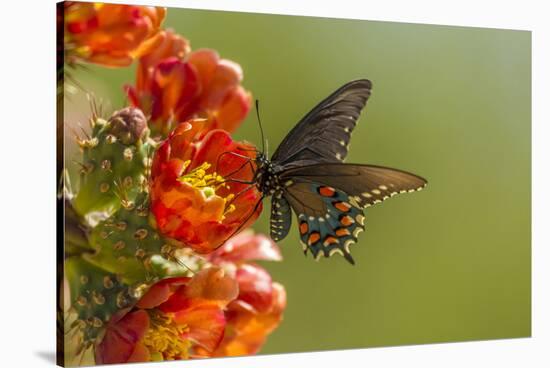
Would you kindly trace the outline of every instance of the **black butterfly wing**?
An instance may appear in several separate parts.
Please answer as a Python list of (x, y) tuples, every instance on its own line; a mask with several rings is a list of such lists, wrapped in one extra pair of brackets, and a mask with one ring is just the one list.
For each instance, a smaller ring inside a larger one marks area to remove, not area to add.
[(417, 191), (423, 189), (427, 184), (426, 180), (414, 174), (399, 170), (385, 167), (370, 165), (342, 164), (333, 163), (331, 164), (319, 164), (289, 169), (280, 174), (280, 179), (286, 182), (284, 196), (295, 212), (298, 218), (301, 241), (304, 247), (304, 252), (310, 251), (316, 260), (323, 256), (328, 257), (336, 253), (343, 255), (350, 263), (354, 263), (350, 253), (349, 246), (357, 242), (358, 234), (364, 230), (364, 218), (363, 209), (400, 193)]
[(271, 161), (281, 170), (310, 164), (326, 162), (342, 162), (347, 155), (351, 134), (356, 125), (357, 120), (371, 93), (372, 85), (369, 80), (363, 79), (350, 82), (341, 87), (319, 104), (304, 117), (299, 122), (284, 139), (272, 156)]
[(329, 257), (336, 253), (342, 254), (349, 263), (354, 264), (349, 247), (357, 241), (358, 234), (364, 230), (364, 222), (363, 209), (353, 204), (346, 192), (317, 183), (305, 182), (294, 182), (285, 189), (284, 195), (297, 215), (300, 237), (305, 255), (309, 249), (316, 261), (322, 256)]
[(349, 195), (351, 201), (355, 203), (361, 208), (365, 208), (383, 201), (397, 194), (422, 190), (428, 184), (425, 179), (417, 175), (401, 170), (380, 166), (373, 165), (351, 164), (327, 163), (298, 167), (286, 170), (280, 174), (281, 180), (290, 180), (322, 184), (343, 191)]

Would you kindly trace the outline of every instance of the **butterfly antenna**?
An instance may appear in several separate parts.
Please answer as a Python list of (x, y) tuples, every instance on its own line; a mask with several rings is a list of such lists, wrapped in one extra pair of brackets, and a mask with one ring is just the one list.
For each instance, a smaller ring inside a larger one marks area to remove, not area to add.
[(262, 153), (263, 155), (267, 155), (266, 149), (267, 143), (265, 139), (264, 133), (260, 117), (259, 108), (259, 100), (257, 99), (256, 98), (255, 103), (256, 111), (258, 123), (260, 128), (262, 144)]

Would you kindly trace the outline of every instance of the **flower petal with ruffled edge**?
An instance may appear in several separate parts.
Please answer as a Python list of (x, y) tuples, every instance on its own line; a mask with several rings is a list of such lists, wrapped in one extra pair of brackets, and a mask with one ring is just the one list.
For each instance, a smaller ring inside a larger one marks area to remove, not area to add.
[[(281, 322), (283, 313), (286, 306), (286, 293), (284, 287), (280, 284), (272, 281), (270, 274), (263, 268), (249, 261), (256, 260), (273, 260), (277, 261), (282, 259), (279, 247), (269, 238), (263, 235), (255, 235), (252, 231), (248, 230), (230, 238), (223, 246), (207, 256), (209, 261), (232, 271), (239, 285), (239, 294), (236, 300), (231, 302), (226, 311), (227, 325), (224, 338), (214, 353), (214, 356), (232, 356), (254, 354), (260, 350), (268, 336)], [(198, 352), (204, 356), (211, 356), (212, 354), (199, 349)]]
[(209, 255), (209, 259), (214, 263), (230, 262), (237, 263), (248, 261), (255, 261), (259, 260), (272, 261), (281, 261), (282, 257), (280, 249), (274, 241), (268, 236), (261, 234), (255, 234), (252, 230), (248, 229), (232, 237), (213, 253)]
[(111, 67), (129, 66), (135, 57), (135, 52), (141, 44), (156, 34), (165, 16), (166, 10), (161, 7), (156, 7), (94, 3), (67, 2), (64, 9), (65, 13), (65, 21), (67, 58), (70, 63), (80, 60)]
[(230, 304), (226, 315), (228, 326), (224, 338), (213, 355), (216, 356), (234, 356), (249, 355), (257, 353), (263, 345), (267, 337), (280, 323), (282, 319), (282, 315), (286, 306), (286, 293), (284, 287), (277, 283), (273, 283), (272, 287), (273, 291), (271, 305), (265, 313), (258, 313), (250, 309), (248, 305), (237, 300)]
[(145, 361), (148, 360), (148, 353), (141, 342), (149, 326), (149, 315), (143, 310), (136, 310), (125, 315), (124, 317), (113, 323), (109, 323), (106, 329), (105, 335), (100, 343), (96, 348), (96, 362), (99, 364), (111, 364), (129, 362)]
[(216, 51), (208, 49), (200, 49), (190, 53), (187, 41), (166, 30), (147, 43), (140, 51), (140, 62), (138, 66), (136, 85), (124, 87), (132, 104), (151, 116), (150, 127), (154, 135), (165, 136), (179, 123), (198, 117), (209, 119), (196, 139), (199, 139), (210, 131), (220, 129), (232, 132), (237, 129), (250, 110), (252, 101), (251, 94), (242, 87), (243, 72), (239, 64), (221, 58)]

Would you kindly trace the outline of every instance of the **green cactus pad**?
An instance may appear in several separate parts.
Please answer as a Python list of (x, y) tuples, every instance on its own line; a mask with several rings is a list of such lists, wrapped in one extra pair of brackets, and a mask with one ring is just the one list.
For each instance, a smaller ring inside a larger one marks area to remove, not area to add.
[(196, 256), (181, 262), (176, 261), (175, 252), (177, 248), (169, 244), (155, 229), (150, 223), (149, 216), (147, 193), (140, 193), (135, 200), (135, 204), (131, 206), (123, 206), (109, 218), (99, 223), (91, 232), (89, 240), (96, 252), (84, 255), (89, 262), (107, 271), (119, 274), (126, 284), (143, 283), (151, 283), (167, 277), (192, 275), (193, 271), (197, 269), (204, 264), (201, 258)]
[(137, 300), (136, 288), (123, 283), (117, 275), (97, 267), (80, 257), (70, 257), (65, 264), (65, 274), (69, 284), (70, 296), (70, 311), (75, 312), (76, 318), (69, 327), (82, 332), (82, 339), (81, 344), (84, 346), (94, 342), (110, 319), (115, 314), (134, 305)]
[(142, 187), (146, 187), (154, 149), (155, 142), (148, 138), (148, 130), (140, 137), (134, 141), (128, 142), (128, 140), (117, 137), (118, 131), (113, 121), (108, 121), (98, 118), (94, 120), (91, 138), (78, 141), (83, 152), (83, 160), (81, 164), (81, 176), (79, 190), (74, 200), (73, 204), (78, 214), (85, 217), (95, 213), (103, 213), (110, 214), (114, 212), (120, 207), (121, 201), (132, 202)]

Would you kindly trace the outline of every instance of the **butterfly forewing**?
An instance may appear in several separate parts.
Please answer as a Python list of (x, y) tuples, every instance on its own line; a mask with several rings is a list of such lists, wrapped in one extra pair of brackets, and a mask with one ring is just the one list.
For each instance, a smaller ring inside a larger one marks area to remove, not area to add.
[(271, 158), (272, 162), (283, 170), (288, 168), (323, 162), (342, 162), (347, 155), (351, 133), (355, 127), (357, 120), (371, 93), (372, 83), (368, 80), (364, 79), (350, 82), (336, 91), (320, 103), (311, 111), (296, 125), (279, 146)]

